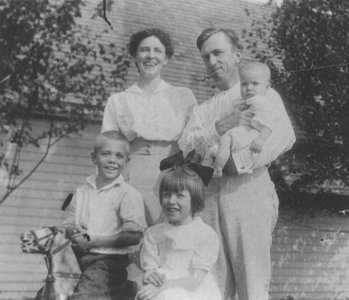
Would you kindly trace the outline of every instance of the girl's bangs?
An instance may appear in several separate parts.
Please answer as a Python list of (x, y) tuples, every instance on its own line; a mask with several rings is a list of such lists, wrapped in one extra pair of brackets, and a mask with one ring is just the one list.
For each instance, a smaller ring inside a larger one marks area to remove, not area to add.
[(160, 198), (163, 191), (174, 193), (178, 193), (186, 190), (190, 192), (196, 188), (198, 176), (194, 171), (184, 167), (178, 167), (170, 171), (165, 174), (161, 182), (160, 187)]
[(183, 174), (179, 174), (176, 172), (168, 172), (163, 178), (160, 187), (160, 192), (163, 193), (164, 191), (172, 193), (178, 193), (184, 191), (182, 190), (187, 190), (186, 183), (187, 180), (184, 178)]

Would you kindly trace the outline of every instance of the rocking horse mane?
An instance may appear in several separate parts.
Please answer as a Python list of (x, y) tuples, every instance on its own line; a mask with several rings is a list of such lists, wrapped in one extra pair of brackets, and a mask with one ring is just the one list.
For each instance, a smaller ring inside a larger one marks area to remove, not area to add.
[(48, 271), (45, 281), (45, 285), (38, 293), (35, 299), (39, 300), (56, 299), (66, 299), (71, 295), (76, 284), (80, 277), (81, 271), (76, 257), (70, 245), (72, 243), (67, 239), (65, 237), (63, 231), (54, 226), (49, 226), (37, 230), (31, 231), (21, 234), (20, 238), (22, 251), (25, 253), (42, 254), (44, 258)]

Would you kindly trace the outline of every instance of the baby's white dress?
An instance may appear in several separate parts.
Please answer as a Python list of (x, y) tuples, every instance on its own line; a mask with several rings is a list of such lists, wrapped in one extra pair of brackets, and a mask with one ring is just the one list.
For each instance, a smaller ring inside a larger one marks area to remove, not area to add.
[(165, 275), (167, 280), (183, 278), (189, 276), (192, 269), (196, 268), (208, 271), (203, 282), (194, 292), (190, 292), (185, 289), (177, 287), (164, 290), (154, 300), (222, 300), (218, 287), (210, 271), (217, 259), (219, 247), (219, 240), (214, 230), (200, 219), (200, 217), (196, 217), (192, 223), (179, 226), (174, 226), (168, 223), (162, 223), (149, 228), (146, 232), (142, 249), (143, 270), (156, 270)]

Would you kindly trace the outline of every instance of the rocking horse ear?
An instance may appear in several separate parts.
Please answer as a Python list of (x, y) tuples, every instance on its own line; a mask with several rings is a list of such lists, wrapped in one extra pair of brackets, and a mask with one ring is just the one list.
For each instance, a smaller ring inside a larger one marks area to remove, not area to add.
[(61, 210), (65, 211), (66, 209), (69, 205), (73, 197), (73, 193), (70, 193), (66, 198), (61, 208)]

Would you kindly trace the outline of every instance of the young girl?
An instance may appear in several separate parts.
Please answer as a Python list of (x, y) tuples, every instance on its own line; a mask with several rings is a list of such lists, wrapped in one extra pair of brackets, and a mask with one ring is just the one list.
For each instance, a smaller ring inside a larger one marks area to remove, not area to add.
[(219, 244), (218, 237), (212, 228), (207, 225), (195, 214), (204, 208), (204, 191), (202, 179), (192, 170), (186, 166), (176, 166), (166, 172), (160, 184), (159, 196), (163, 212), (166, 218), (165, 223), (155, 225), (146, 231), (142, 252), (145, 285), (141, 288), (137, 296), (137, 300), (221, 300), (220, 291), (210, 272), (211, 268), (216, 261), (218, 256)]

